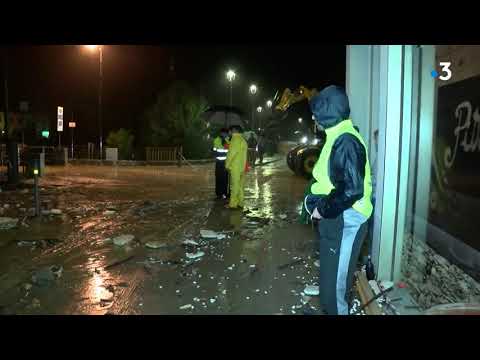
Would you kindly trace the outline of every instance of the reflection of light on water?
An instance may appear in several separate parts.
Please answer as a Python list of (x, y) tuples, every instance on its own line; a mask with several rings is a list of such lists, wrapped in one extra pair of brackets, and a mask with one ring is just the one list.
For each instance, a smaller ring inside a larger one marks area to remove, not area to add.
[(273, 195), (271, 190), (271, 186), (270, 182), (266, 182), (268, 183), (263, 184), (263, 192), (262, 190), (263, 196), (263, 202), (262, 200), (264, 214), (268, 216), (273, 214), (272, 213), (272, 200)]
[[(88, 297), (91, 303), (98, 305), (102, 300), (109, 300), (113, 298), (113, 294), (105, 288), (105, 279), (111, 277), (110, 273), (102, 271), (101, 273), (93, 272), (93, 276), (89, 278), (88, 282), (85, 289), (84, 297)], [(88, 263), (87, 268), (94, 270), (96, 268), (102, 265), (97, 261), (89, 259)], [(109, 303), (110, 306), (103, 306), (102, 309), (105, 309), (111, 306)]]
[(100, 274), (94, 273), (94, 275), (91, 279), (87, 292), (88, 292), (87, 296), (94, 302), (98, 302), (102, 299), (108, 298), (108, 296), (111, 296), (109, 292), (103, 287), (104, 283), (104, 278)]

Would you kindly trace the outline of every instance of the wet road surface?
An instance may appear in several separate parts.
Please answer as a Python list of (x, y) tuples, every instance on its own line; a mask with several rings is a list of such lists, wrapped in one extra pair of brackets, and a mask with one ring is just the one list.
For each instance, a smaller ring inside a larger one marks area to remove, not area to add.
[[(318, 297), (304, 298), (301, 294), (306, 285), (316, 284), (318, 270), (314, 265), (314, 236), (311, 227), (297, 224), (303, 191), (307, 181), (293, 175), (286, 165), (283, 157), (266, 159), (265, 165), (255, 167), (247, 176), (244, 211), (224, 209), (224, 203), (214, 200), (214, 164), (185, 167), (133, 167), (83, 166), (49, 167), (40, 182), (42, 209), (60, 209), (62, 213), (35, 218), (27, 216), (33, 204), (31, 187), (22, 191), (0, 193), (0, 206), (8, 205), (1, 215), (21, 219), (18, 229), (0, 230), (0, 312), (7, 314), (300, 314), (310, 305), (318, 310)], [(112, 238), (124, 234), (134, 235), (136, 239), (124, 246), (113, 245)], [(224, 234), (224, 239), (207, 239), (200, 236), (201, 228)], [(61, 267), (60, 273), (53, 276), (49, 273), (49, 266)], [(150, 249), (145, 243), (155, 241), (160, 248)], [(194, 259), (186, 257), (201, 251), (204, 255)], [(52, 277), (42, 283), (37, 280), (43, 276)], [(199, 245), (184, 245), (185, 240), (193, 241)]]

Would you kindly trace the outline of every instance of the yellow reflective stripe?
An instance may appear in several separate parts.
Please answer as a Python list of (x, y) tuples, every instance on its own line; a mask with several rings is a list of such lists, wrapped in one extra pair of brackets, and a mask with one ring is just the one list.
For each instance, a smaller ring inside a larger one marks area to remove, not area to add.
[(226, 160), (226, 155), (225, 157), (221, 156), (223, 157), (218, 157), (215, 159), (220, 160)]

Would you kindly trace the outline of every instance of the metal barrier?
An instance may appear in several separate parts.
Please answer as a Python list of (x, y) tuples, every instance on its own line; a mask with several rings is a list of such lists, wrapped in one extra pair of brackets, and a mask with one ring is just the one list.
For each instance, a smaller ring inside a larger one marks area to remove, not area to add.
[(182, 147), (146, 147), (146, 161), (150, 162), (152, 161), (156, 161), (160, 162), (164, 161), (173, 162), (177, 161), (180, 162), (182, 157)]

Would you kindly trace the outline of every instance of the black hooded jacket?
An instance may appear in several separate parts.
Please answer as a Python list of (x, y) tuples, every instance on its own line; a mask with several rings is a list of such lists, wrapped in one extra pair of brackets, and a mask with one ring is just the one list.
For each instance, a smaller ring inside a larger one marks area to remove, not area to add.
[[(364, 184), (366, 159), (366, 152), (364, 146), (352, 135), (347, 133), (339, 136), (333, 145), (329, 160), (329, 174), (330, 180), (335, 188), (327, 195), (308, 195), (305, 201), (305, 206), (310, 215), (316, 207), (322, 217), (327, 218), (336, 218), (364, 196)], [(347, 96), (343, 89), (335, 86), (329, 86), (323, 90), (310, 100), (310, 108), (315, 117), (317, 123), (326, 129), (330, 128), (349, 118), (350, 110)]]

